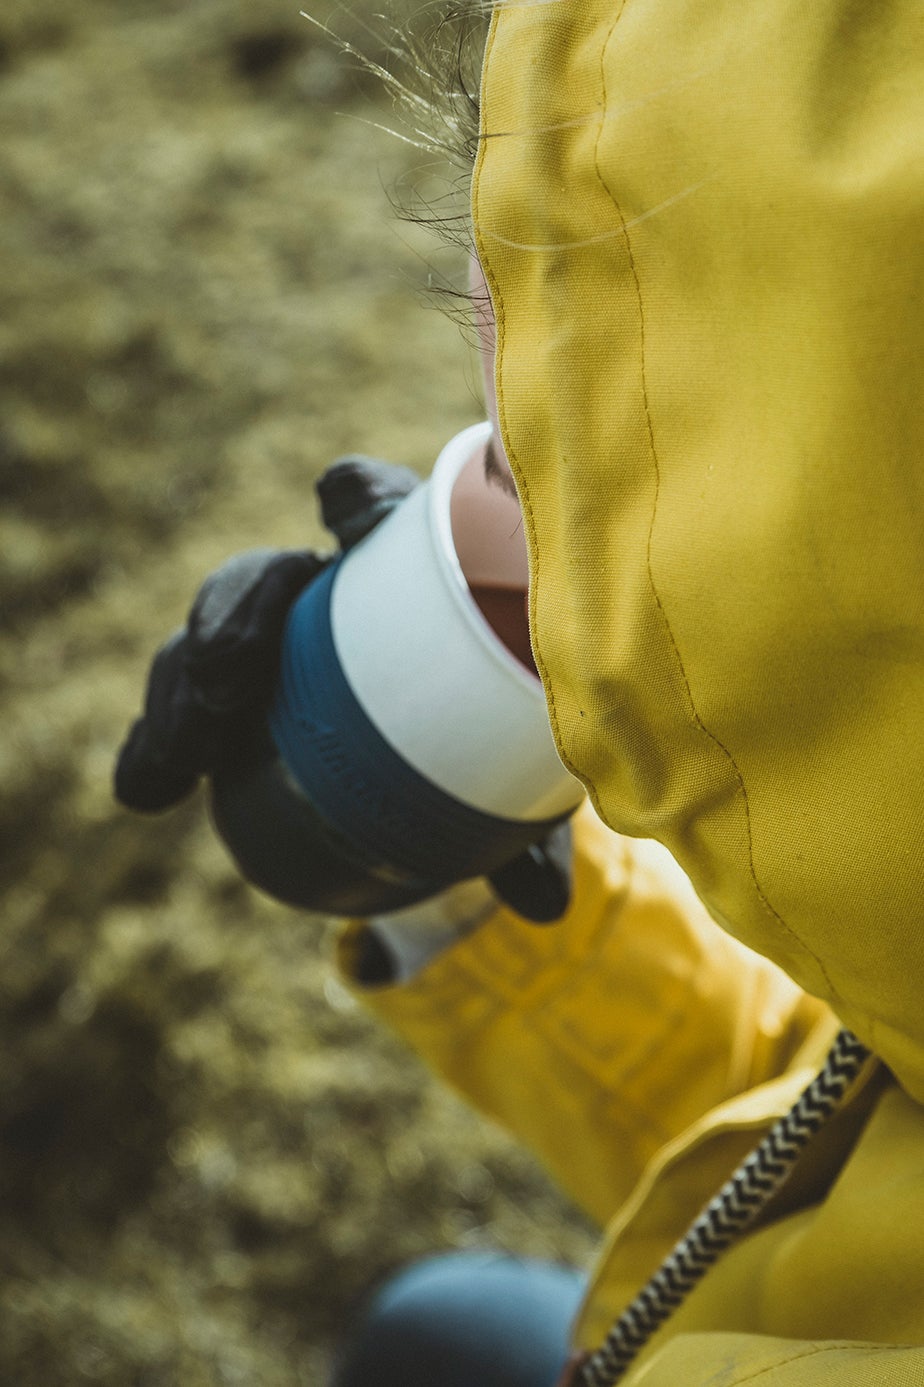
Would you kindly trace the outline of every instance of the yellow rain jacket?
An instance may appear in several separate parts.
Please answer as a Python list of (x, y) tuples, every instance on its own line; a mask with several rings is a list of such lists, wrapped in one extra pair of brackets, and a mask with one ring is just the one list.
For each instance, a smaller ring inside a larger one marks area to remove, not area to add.
[(924, 840), (924, 3), (916, 0), (508, 0), (496, 8), (483, 75), (483, 139), (472, 195), (476, 236), (498, 323), (496, 378), (501, 429), (523, 503), (530, 554), (532, 636), (561, 756), (586, 785), (599, 818), (580, 816), (575, 904), (561, 925), (540, 931), (502, 912), (404, 986), (379, 990), (371, 1003), (459, 1088), (533, 1146), (562, 1184), (608, 1231), (575, 1339), (592, 1347), (737, 1162), (812, 1076), (842, 1022), (880, 1057), (761, 1228), (727, 1252), (623, 1379), (634, 1387), (917, 1387), (924, 1382)]

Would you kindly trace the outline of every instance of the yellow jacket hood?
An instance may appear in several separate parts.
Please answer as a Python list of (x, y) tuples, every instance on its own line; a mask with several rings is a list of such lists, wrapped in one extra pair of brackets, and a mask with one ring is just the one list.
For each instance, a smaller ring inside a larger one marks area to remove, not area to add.
[(924, 333), (924, 13), (919, 0), (878, 3), (702, 0), (565, 0), (497, 7), (484, 68), (482, 142), (473, 191), (474, 228), (498, 323), (496, 378), (501, 428), (523, 503), (530, 551), (532, 634), (560, 751), (611, 828), (664, 842), (719, 922), (823, 999), (889, 1063), (908, 1092), (924, 1101), (924, 505), (922, 353)]

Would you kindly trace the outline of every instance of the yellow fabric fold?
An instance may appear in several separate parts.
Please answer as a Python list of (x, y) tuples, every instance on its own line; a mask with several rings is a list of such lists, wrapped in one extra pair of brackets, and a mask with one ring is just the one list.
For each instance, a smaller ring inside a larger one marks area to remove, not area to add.
[(918, 0), (866, 6), (835, 0), (795, 8), (789, 0), (500, 4), (484, 69), (482, 143), (473, 196), (476, 238), (499, 325), (496, 377), (501, 428), (524, 504), (531, 559), (533, 636), (560, 749), (610, 826), (666, 843), (718, 920), (822, 998), (891, 1065), (911, 1094), (924, 1099), (924, 813), (924, 487), (922, 483), (924, 304), (924, 13)]
[[(555, 927), (536, 927), (501, 909), (464, 940), (434, 960), (409, 984), (363, 991), (363, 1002), (408, 1040), (445, 1079), (530, 1146), (579, 1205), (603, 1226), (632, 1191), (649, 1162), (663, 1147), (720, 1104), (781, 1073), (826, 1009), (802, 994), (779, 970), (723, 934), (696, 899), (685, 876), (658, 845), (616, 838), (586, 808), (578, 815), (574, 907)], [(748, 1129), (778, 1114), (778, 1100), (746, 1114)], [(349, 977), (351, 949), (359, 924), (340, 941), (340, 961)], [(734, 1160), (726, 1152), (715, 1164), (722, 1180)], [(711, 1172), (698, 1195), (700, 1205), (710, 1193)]]
[[(778, 968), (722, 933), (696, 898), (687, 879), (660, 845), (615, 836), (586, 807), (576, 816), (575, 895), (569, 914), (555, 927), (536, 927), (502, 909), (404, 985), (361, 990), (362, 1001), (408, 1042), (454, 1088), (534, 1150), (557, 1181), (599, 1225), (612, 1224), (584, 1318), (597, 1327), (621, 1310), (627, 1286), (633, 1293), (769, 1124), (787, 1110), (817, 1070), (838, 1027), (826, 1006), (802, 993)], [(341, 936), (338, 955), (347, 980), (362, 922), (356, 921)]]
[[(534, 927), (502, 909), (402, 985), (359, 990), (363, 1000), (460, 1093), (531, 1147), (558, 1181), (606, 1231), (575, 1330), (575, 1344), (593, 1348), (703, 1206), (777, 1117), (785, 1113), (819, 1069), (840, 1024), (823, 1004), (800, 991), (781, 971), (722, 932), (694, 896), (686, 878), (659, 845), (617, 837), (584, 809), (576, 825), (575, 897), (569, 915), (555, 927)], [(686, 1387), (749, 1382), (752, 1373), (785, 1387), (822, 1387), (832, 1363), (859, 1387), (905, 1387), (924, 1350), (874, 1353), (870, 1344), (924, 1343), (924, 1113), (882, 1070), (871, 1069), (838, 1118), (812, 1143), (767, 1223), (727, 1253), (654, 1339), (626, 1380), (627, 1387), (682, 1379)], [(356, 921), (340, 937), (340, 962), (347, 978), (362, 922)]]

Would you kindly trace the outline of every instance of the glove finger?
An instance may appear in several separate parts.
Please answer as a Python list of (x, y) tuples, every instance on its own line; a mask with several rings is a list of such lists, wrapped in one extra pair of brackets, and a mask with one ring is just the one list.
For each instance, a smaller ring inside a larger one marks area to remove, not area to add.
[(114, 777), (114, 790), (116, 798), (127, 808), (144, 813), (157, 813), (172, 807), (187, 797), (195, 787), (199, 779), (199, 772), (177, 766), (161, 757), (156, 743), (152, 743), (149, 729), (144, 719), (138, 719), (132, 726), (117, 759)]
[(145, 812), (155, 812), (177, 803), (193, 789), (200, 775), (212, 762), (218, 737), (213, 721), (196, 699), (186, 671), (186, 635), (179, 631), (156, 655), (150, 671), (143, 716), (134, 723), (118, 757), (115, 774), (115, 794), (126, 806)]
[(570, 821), (566, 820), (554, 828), (541, 842), (534, 844), (488, 877), (491, 887), (502, 902), (524, 918), (536, 924), (548, 924), (559, 920), (568, 908), (572, 890), (572, 841)]
[(312, 551), (287, 551), (259, 550), (233, 557), (203, 583), (191, 610), (188, 623), (187, 671), (198, 701), (211, 712), (223, 715), (267, 703), (278, 672), (279, 652), (288, 611), (298, 594), (322, 569), (328, 561)]
[(402, 500), (420, 483), (420, 479), (411, 469), (360, 455), (349, 455), (335, 461), (320, 478), (316, 487), (320, 502), (323, 523), (336, 537), (343, 551), (347, 551), (368, 534)]

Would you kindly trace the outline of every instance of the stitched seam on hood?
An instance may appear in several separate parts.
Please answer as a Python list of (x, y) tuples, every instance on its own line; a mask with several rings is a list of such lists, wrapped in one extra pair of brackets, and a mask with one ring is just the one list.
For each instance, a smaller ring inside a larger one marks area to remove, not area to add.
[[(677, 664), (688, 702), (692, 724), (715, 745), (731, 767), (743, 801), (748, 850), (748, 870), (761, 907), (817, 965), (833, 999), (838, 999), (839, 995), (822, 960), (814, 953), (772, 905), (759, 882), (754, 862), (752, 824), (748, 795), (743, 775), (730, 749), (704, 723), (698, 712), (680, 651), (653, 575), (651, 556), (661, 485), (661, 470), (649, 404), (645, 327), (646, 315), (639, 276), (626, 219), (617, 198), (607, 182), (600, 165), (600, 146), (605, 125), (607, 104), (606, 54), (625, 9), (624, 2), (613, 20), (600, 49), (600, 76), (602, 107), (598, 132), (594, 147), (594, 169), (598, 182), (612, 204), (622, 229), (638, 307), (640, 328), (640, 377), (649, 449), (654, 472), (654, 494), (646, 550), (646, 569), (650, 588)], [(598, 797), (594, 791), (593, 797), (596, 808)]]

